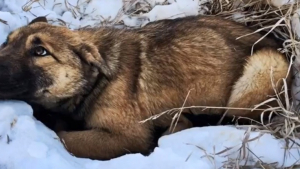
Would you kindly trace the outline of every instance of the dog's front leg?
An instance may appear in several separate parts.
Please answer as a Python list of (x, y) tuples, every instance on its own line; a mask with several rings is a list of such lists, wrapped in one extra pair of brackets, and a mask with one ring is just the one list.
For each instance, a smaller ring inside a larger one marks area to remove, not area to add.
[(59, 132), (58, 135), (63, 141), (67, 150), (74, 155), (78, 157), (89, 158), (93, 159), (106, 160), (117, 157), (123, 155), (127, 153), (148, 153), (151, 145), (149, 133), (145, 132), (138, 133), (137, 130), (133, 133), (129, 132), (119, 133), (112, 133), (108, 131), (97, 129), (91, 129), (93, 130), (80, 131), (64, 132)]

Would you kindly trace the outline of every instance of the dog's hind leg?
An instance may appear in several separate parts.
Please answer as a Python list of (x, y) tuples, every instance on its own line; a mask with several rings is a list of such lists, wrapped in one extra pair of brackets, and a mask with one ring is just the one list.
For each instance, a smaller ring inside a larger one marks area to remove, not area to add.
[[(182, 114), (181, 114), (178, 120), (178, 122), (176, 118), (176, 120), (174, 120), (174, 125), (170, 125), (167, 129), (162, 135), (162, 136), (167, 135), (181, 131), (187, 129), (192, 128), (193, 126), (192, 122), (188, 119)], [(177, 123), (175, 122), (177, 121)]]
[[(257, 105), (269, 99), (269, 96), (275, 96), (275, 89), (278, 93), (282, 90), (283, 84), (282, 79), (287, 77), (287, 84), (290, 85), (290, 75), (287, 76), (289, 67), (289, 64), (287, 60), (284, 55), (273, 49), (263, 49), (258, 51), (248, 58), (246, 65), (244, 67), (243, 74), (237, 81), (234, 85), (228, 102), (226, 107), (247, 108), (252, 108)], [(230, 109), (227, 113), (227, 115), (239, 116), (257, 119), (263, 111), (258, 111)], [(269, 106), (279, 106), (276, 100), (269, 102), (265, 105), (258, 107), (258, 109), (263, 109)]]

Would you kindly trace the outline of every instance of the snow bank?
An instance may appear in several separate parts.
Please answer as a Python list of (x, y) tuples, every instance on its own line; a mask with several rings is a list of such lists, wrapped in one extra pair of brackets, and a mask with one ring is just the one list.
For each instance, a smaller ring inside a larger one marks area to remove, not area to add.
[[(42, 124), (33, 117), (32, 108), (26, 103), (19, 101), (2, 101), (0, 104), (0, 169), (45, 169), (49, 168), (76, 169), (92, 169), (96, 168), (119, 169), (126, 168), (139, 169), (158, 168), (171, 169), (178, 168), (186, 169), (199, 168), (204, 169), (217, 168), (223, 166), (226, 161), (239, 158), (239, 150), (246, 135), (244, 129), (239, 130), (231, 126), (207, 127), (190, 129), (171, 135), (162, 137), (159, 141), (159, 145), (152, 154), (146, 157), (140, 154), (133, 154), (127, 155), (108, 161), (100, 161), (78, 158), (71, 155), (64, 149), (63, 145), (58, 139), (57, 135)], [(72, 29), (88, 26), (97, 26), (105, 24), (111, 24), (122, 21), (128, 26), (137, 27), (156, 20), (167, 19), (192, 15), (201, 14), (208, 9), (204, 6), (199, 8), (200, 5), (210, 1), (206, 0), (167, 0), (171, 4), (163, 5), (164, 0), (146, 0), (153, 8), (150, 12), (137, 16), (126, 15), (122, 9), (124, 5), (122, 0), (91, 0), (89, 3), (85, 0), (41, 0), (37, 1), (17, 0), (0, 0), (0, 44), (4, 41), (8, 33), (13, 30), (28, 23), (37, 16), (45, 16), (56, 25), (65, 25)], [(245, 146), (251, 150), (251, 152), (246, 152), (248, 166), (258, 161), (257, 156), (265, 163), (269, 163), (278, 162), (277, 166), (290, 166), (300, 158), (297, 149), (291, 149), (286, 157), (284, 153), (285, 141), (279, 140), (268, 134), (266, 134), (250, 142)], [(257, 132), (251, 132), (248, 141), (261, 135)], [(240, 160), (243, 165), (246, 161)]]
[[(154, 152), (147, 157), (140, 154), (130, 154), (107, 161), (100, 161), (78, 158), (71, 155), (66, 151), (55, 133), (46, 127), (32, 116), (32, 108), (27, 104), (20, 101), (6, 101), (0, 103), (0, 168), (3, 169), (41, 169), (39, 168), (47, 169), (57, 168), (70, 169), (94, 169), (98, 168), (117, 169), (129, 168), (136, 169), (160, 168), (169, 169), (179, 168), (186, 169), (198, 168), (207, 169), (223, 166), (225, 162), (231, 159), (238, 159), (239, 153), (238, 149), (242, 146), (242, 142), (246, 136), (246, 130), (240, 130), (230, 126), (194, 128), (167, 136), (162, 137), (159, 141), (159, 147), (155, 148)], [(252, 165), (258, 161), (257, 156), (265, 163), (269, 163), (278, 162), (278, 166), (292, 166), (299, 158), (298, 149), (291, 149), (288, 156), (284, 159), (285, 143), (283, 140), (278, 140), (268, 134), (261, 135), (257, 132), (251, 132), (249, 136), (249, 140), (259, 137), (245, 146), (250, 149), (252, 153), (248, 151), (246, 153), (248, 159), (247, 164)], [(233, 148), (223, 153), (219, 153), (228, 148)], [(241, 160), (241, 164), (245, 164), (245, 160)]]
[[(198, 15), (198, 5), (204, 3), (208, 2), (208, 0), (176, 0), (178, 1), (169, 0), (170, 5), (157, 5), (155, 4), (161, 4), (165, 1), (159, 0), (147, 0), (147, 3), (151, 4), (152, 6), (156, 5), (152, 10), (148, 13), (138, 16), (134, 16), (123, 14), (127, 12), (122, 9), (124, 5), (122, 0), (93, 0), (89, 1), (85, 0), (41, 0), (37, 1), (17, 0), (0, 0), (0, 44), (4, 41), (8, 33), (13, 30), (28, 23), (37, 16), (47, 16), (48, 20), (55, 25), (65, 25), (71, 29), (75, 29), (88, 26), (99, 26), (104, 24), (111, 25), (123, 21), (126, 26), (138, 27), (153, 21), (163, 19), (169, 19), (193, 15)], [(202, 13), (208, 9), (204, 8), (199, 12)], [(134, 6), (134, 4), (129, 4), (130, 6)]]

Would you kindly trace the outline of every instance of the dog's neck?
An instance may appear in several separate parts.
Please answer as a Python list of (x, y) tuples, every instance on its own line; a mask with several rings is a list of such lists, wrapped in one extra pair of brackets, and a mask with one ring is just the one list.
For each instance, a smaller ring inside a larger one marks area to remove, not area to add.
[(71, 117), (75, 120), (84, 120), (85, 115), (89, 113), (90, 107), (92, 107), (93, 101), (92, 97), (93, 98), (98, 97), (107, 85), (109, 81), (107, 77), (102, 74), (99, 74), (97, 78), (87, 83), (86, 89), (84, 93), (81, 93), (71, 98), (65, 99), (57, 103), (56, 106), (51, 108), (54, 112), (55, 113), (63, 114), (67, 115)]

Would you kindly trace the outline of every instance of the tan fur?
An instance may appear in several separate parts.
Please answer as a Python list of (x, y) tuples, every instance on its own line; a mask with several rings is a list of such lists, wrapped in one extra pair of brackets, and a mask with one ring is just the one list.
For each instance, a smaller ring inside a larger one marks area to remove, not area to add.
[[(239, 24), (216, 17), (200, 16), (181, 19), (160, 21), (149, 24), (142, 28), (134, 30), (124, 30), (109, 28), (82, 29), (73, 31), (63, 27), (52, 26), (46, 23), (40, 22), (32, 23), (13, 32), (9, 39), (9, 43), (0, 49), (0, 58), (10, 58), (12, 63), (18, 67), (28, 68), (33, 75), (28, 74), (34, 87), (31, 91), (32, 96), (23, 100), (37, 104), (52, 113), (66, 114), (68, 119), (80, 122), (71, 126), (84, 125), (81, 130), (66, 130), (61, 124), (56, 129), (60, 138), (64, 140), (67, 149), (76, 156), (98, 159), (110, 159), (128, 153), (140, 153), (147, 154), (153, 145), (154, 133), (157, 128), (165, 130), (164, 134), (169, 134), (172, 115), (166, 114), (157, 119), (141, 123), (141, 121), (167, 110), (183, 106), (228, 106), (249, 108), (259, 103), (274, 93), (270, 81), (270, 66), (274, 67), (275, 81), (285, 77), (288, 69), (288, 63), (281, 53), (276, 51), (277, 45), (272, 39), (266, 38), (255, 46), (255, 54), (250, 56), (252, 44), (262, 37), (258, 33), (239, 39), (235, 38), (254, 32)], [(37, 36), (43, 47), (50, 52), (49, 56), (36, 57), (24, 53), (34, 47)], [(232, 115), (258, 118), (260, 112), (256, 113), (235, 110), (228, 113)], [(192, 123), (182, 115), (175, 132), (191, 127)], [(194, 109), (195, 114), (208, 113), (224, 113), (222, 109)], [(7, 98), (17, 98), (22, 99), (21, 95), (5, 93), (0, 84), (0, 96)], [(23, 43), (22, 39), (26, 39), (25, 46), (21, 45), (17, 47), (10, 43)], [(12, 76), (16, 75), (22, 69), (14, 69)], [(0, 73), (0, 78), (7, 75)]]
[[(275, 91), (280, 92), (283, 85), (283, 80), (287, 75), (288, 85), (290, 80), (288, 75), (288, 71), (289, 65), (286, 61), (285, 57), (277, 51), (269, 49), (265, 49), (257, 52), (251, 57), (249, 59), (243, 71), (243, 75), (238, 79), (234, 86), (229, 100), (227, 104), (228, 108), (229, 107), (250, 108), (257, 104), (267, 100), (271, 98), (270, 94)], [(229, 110), (228, 114), (243, 116), (247, 115), (245, 116), (252, 118), (258, 117), (262, 111), (249, 112), (251, 111), (244, 111)], [(263, 107), (257, 107), (260, 109), (266, 106), (261, 106)], [(269, 105), (272, 105), (273, 102), (270, 102)]]

